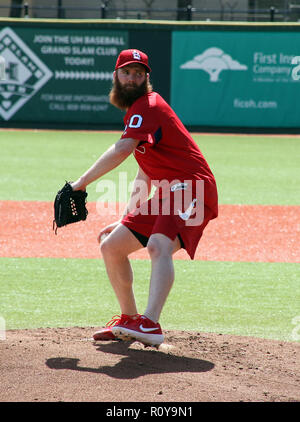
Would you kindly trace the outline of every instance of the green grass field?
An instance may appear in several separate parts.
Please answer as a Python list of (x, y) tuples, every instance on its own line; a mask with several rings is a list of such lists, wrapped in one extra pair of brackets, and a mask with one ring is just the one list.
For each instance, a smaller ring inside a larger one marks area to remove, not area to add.
[[(162, 326), (166, 329), (184, 329), (261, 337), (292, 341), (293, 318), (300, 315), (299, 300), (299, 264), (235, 262), (179, 261), (175, 261), (176, 280), (161, 317)], [(6, 329), (17, 329), (62, 326), (102, 326), (119, 308), (106, 276), (102, 260), (10, 258), (0, 258), (0, 316), (6, 320)], [(217, 179), (221, 204), (299, 205), (300, 193), (300, 139), (291, 137), (195, 135), (195, 139), (206, 157)], [(74, 180), (91, 165), (106, 148), (118, 139), (119, 134), (113, 133), (46, 131), (0, 131), (0, 200), (52, 201), (56, 192), (66, 179)], [(133, 264), (135, 275), (135, 290), (141, 313), (146, 304), (150, 271), (150, 262), (135, 260)], [(137, 169), (135, 159), (131, 157), (107, 177), (117, 182), (120, 171), (127, 171), (129, 181), (134, 178)], [(89, 201), (97, 200), (96, 183), (88, 187)]]
[[(300, 139), (295, 137), (231, 136), (213, 135), (195, 135), (194, 137), (208, 161), (217, 179), (220, 200), (220, 204), (257, 204), (280, 205), (300, 205), (299, 167), (300, 157)], [(58, 188), (66, 179), (74, 180), (93, 164), (103, 151), (120, 138), (118, 133), (34, 131), (1, 131), (0, 136), (0, 175), (1, 179), (0, 194), (0, 200), (33, 200), (48, 201), (52, 199)], [(119, 172), (128, 171), (128, 180), (134, 179), (137, 169), (135, 159), (131, 156), (121, 166), (110, 173), (109, 179), (117, 181)], [(97, 199), (96, 183), (88, 189), (90, 202)]]

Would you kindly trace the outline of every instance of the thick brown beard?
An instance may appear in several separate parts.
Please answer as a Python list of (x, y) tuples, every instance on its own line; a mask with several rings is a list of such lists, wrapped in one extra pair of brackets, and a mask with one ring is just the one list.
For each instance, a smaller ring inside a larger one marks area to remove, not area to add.
[(152, 86), (147, 77), (144, 82), (139, 86), (133, 89), (128, 90), (120, 84), (117, 74), (112, 87), (112, 88), (109, 94), (110, 103), (116, 107), (122, 110), (126, 110), (140, 97), (148, 93), (152, 92)]

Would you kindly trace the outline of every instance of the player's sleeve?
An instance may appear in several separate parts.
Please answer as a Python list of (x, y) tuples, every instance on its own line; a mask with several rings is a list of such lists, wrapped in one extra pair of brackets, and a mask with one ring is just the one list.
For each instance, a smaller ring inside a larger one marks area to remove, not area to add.
[(146, 142), (152, 145), (155, 143), (155, 138), (154, 134), (159, 126), (156, 115), (156, 111), (154, 107), (150, 107), (148, 104), (144, 104), (137, 107), (132, 107), (126, 121), (125, 129), (120, 139), (130, 138), (138, 140), (143, 143)]

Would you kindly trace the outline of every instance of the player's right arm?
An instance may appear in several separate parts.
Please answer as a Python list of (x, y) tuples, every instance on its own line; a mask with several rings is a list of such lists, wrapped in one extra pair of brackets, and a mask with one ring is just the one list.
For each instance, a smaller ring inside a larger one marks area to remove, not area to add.
[(81, 177), (71, 184), (73, 190), (85, 190), (86, 186), (98, 179), (120, 165), (135, 149), (139, 142), (137, 140), (130, 138), (121, 139), (113, 145), (105, 152), (98, 159)]

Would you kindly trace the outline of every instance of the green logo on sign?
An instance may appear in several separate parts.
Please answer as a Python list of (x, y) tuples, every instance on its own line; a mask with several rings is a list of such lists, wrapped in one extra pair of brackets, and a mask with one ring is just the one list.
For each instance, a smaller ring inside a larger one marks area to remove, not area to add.
[(34, 95), (38, 92), (53, 75), (51, 71), (20, 38), (13, 30), (7, 27), (0, 32), (0, 53), (5, 62), (5, 79), (0, 81), (0, 114), (3, 119), (8, 120)]

